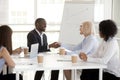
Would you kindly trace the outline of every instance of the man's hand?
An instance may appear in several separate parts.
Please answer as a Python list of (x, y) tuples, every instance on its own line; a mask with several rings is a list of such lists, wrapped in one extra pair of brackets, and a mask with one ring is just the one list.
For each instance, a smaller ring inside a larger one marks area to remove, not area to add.
[(51, 47), (56, 48), (60, 47), (60, 43), (56, 42), (53, 43), (49, 45), (50, 49)]

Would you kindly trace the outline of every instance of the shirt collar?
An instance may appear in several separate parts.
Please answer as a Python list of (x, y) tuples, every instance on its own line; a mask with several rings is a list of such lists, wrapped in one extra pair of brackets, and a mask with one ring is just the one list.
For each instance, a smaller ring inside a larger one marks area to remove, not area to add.
[(115, 39), (113, 37), (109, 37), (107, 41), (108, 42), (112, 40), (113, 39)]
[(114, 39), (116, 38), (112, 37), (114, 38), (111, 37), (110, 36), (106, 42), (103, 38), (103, 42), (104, 44), (109, 42)]
[(86, 37), (84, 38), (87, 39), (91, 36), (93, 36), (91, 35), (93, 34), (89, 35)]
[(45, 33), (42, 32), (41, 34), (35, 27), (36, 32), (41, 36)]

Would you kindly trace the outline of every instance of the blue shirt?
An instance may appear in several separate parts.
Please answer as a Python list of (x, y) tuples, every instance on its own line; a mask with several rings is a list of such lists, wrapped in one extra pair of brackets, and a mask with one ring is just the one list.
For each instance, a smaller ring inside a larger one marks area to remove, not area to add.
[[(5, 60), (2, 58), (0, 58), (0, 74), (2, 70), (5, 63)], [(0, 54), (1, 54), (2, 48), (1, 46), (0, 50)]]
[[(97, 49), (99, 45), (98, 42), (97, 38), (93, 35), (88, 35), (90, 36), (85, 37), (82, 42), (75, 46), (71, 49), (70, 50), (66, 50), (68, 55), (71, 54), (80, 54), (80, 52), (85, 52), (83, 53), (90, 54), (96, 52)], [(61, 46), (64, 47), (66, 46)]]

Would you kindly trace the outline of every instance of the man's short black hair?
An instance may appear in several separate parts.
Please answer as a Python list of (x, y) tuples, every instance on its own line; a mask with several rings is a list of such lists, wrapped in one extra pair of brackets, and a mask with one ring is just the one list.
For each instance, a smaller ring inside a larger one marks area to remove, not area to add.
[(37, 23), (42, 21), (46, 21), (45, 20), (44, 18), (37, 18), (35, 21), (35, 27)]

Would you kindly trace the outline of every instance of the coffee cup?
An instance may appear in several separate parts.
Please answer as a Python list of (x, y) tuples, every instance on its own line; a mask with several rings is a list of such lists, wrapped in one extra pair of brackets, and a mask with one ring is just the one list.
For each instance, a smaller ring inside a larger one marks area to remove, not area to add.
[(28, 54), (28, 48), (27, 47), (23, 49), (24, 51), (24, 56), (27, 56)]
[(64, 48), (60, 48), (59, 51), (60, 56), (61, 55), (65, 55), (65, 53), (66, 53)]
[(38, 63), (43, 63), (43, 54), (41, 52), (39, 55), (38, 53), (37, 59)]
[(77, 55), (75, 54), (74, 53), (71, 57), (72, 64), (73, 63), (77, 63)]

